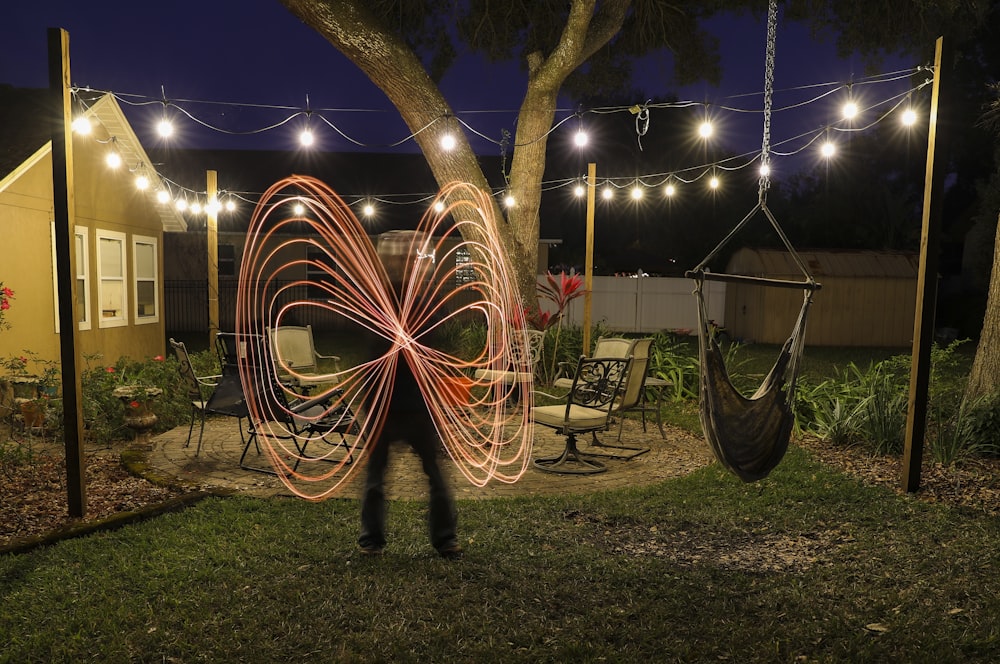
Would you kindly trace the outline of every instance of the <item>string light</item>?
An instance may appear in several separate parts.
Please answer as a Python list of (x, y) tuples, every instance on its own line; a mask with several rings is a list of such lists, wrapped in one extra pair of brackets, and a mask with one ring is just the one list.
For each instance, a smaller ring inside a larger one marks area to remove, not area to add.
[(293, 205), (293, 211), (296, 216), (301, 216), (305, 213), (305, 208), (303, 204), (298, 202)]
[(916, 111), (911, 108), (908, 108), (903, 111), (901, 118), (902, 124), (905, 126), (912, 126), (916, 123), (917, 117)]
[(856, 118), (859, 112), (858, 106), (854, 101), (849, 101), (843, 105), (842, 112), (843, 118), (848, 120), (852, 120)]
[(135, 180), (135, 185), (138, 190), (143, 191), (147, 190), (149, 188), (150, 184), (149, 178), (145, 175), (138, 175)]
[(604, 200), (610, 200), (613, 198), (614, 194), (611, 186), (605, 186), (602, 190), (601, 195)]
[(72, 130), (77, 134), (83, 136), (89, 135), (92, 130), (92, 125), (90, 119), (84, 116), (78, 116), (72, 121), (71, 126)]
[(513, 208), (516, 203), (515, 199), (511, 193), (507, 193), (504, 198), (504, 205), (508, 208)]
[(174, 131), (173, 125), (169, 119), (163, 117), (157, 124), (157, 132), (160, 137), (164, 138), (168, 138), (172, 136)]
[(823, 157), (830, 158), (834, 156), (836, 152), (836, 147), (834, 143), (830, 141), (825, 141), (822, 145), (820, 150)]
[(188, 205), (186, 199), (182, 198), (178, 198), (175, 203), (176, 209), (182, 212), (188, 209)]
[(170, 196), (168, 192), (163, 189), (157, 190), (156, 197), (157, 201), (161, 204), (167, 204), (170, 200)]
[(672, 183), (670, 183), (664, 186), (664, 194), (668, 197), (673, 197), (676, 193), (676, 186)]
[(579, 129), (574, 136), (574, 142), (577, 147), (583, 147), (587, 145), (589, 141), (588, 135), (583, 129)]
[(636, 185), (631, 190), (631, 198), (637, 201), (643, 198), (643, 191), (640, 186)]
[(713, 127), (711, 123), (707, 120), (702, 122), (699, 126), (698, 130), (699, 136), (703, 138), (710, 138), (713, 132)]
[(586, 193), (585, 187), (581, 184), (577, 184), (574, 188), (574, 195), (579, 198), (582, 198)]
[(202, 207), (201, 202), (195, 201), (190, 204), (189, 208), (192, 213), (197, 215), (202, 212)]
[(232, 212), (236, 210), (236, 204), (234, 200), (230, 198), (225, 202), (225, 208), (228, 212)]
[(759, 173), (762, 177), (766, 177), (770, 175), (771, 170), (769, 165), (765, 163), (760, 166)]
[(106, 163), (110, 168), (115, 169), (119, 168), (122, 164), (122, 159), (118, 152), (114, 150), (110, 150), (107, 154), (105, 158)]
[(369, 217), (373, 216), (375, 212), (374, 206), (370, 203), (366, 203), (363, 207), (362, 213), (363, 211), (364, 216)]
[(444, 134), (441, 138), (440, 144), (443, 150), (448, 151), (453, 150), (456, 146), (456, 140), (453, 134), (449, 132), (449, 133)]
[(314, 143), (315, 139), (313, 133), (310, 129), (306, 128), (299, 135), (299, 140), (300, 144), (304, 147), (311, 147)]
[(439, 200), (434, 202), (433, 208), (435, 212), (440, 213), (444, 211), (445, 210), (445, 206), (443, 202)]
[(713, 175), (709, 181), (709, 187), (714, 190), (718, 189), (720, 185), (720, 181), (718, 177)]

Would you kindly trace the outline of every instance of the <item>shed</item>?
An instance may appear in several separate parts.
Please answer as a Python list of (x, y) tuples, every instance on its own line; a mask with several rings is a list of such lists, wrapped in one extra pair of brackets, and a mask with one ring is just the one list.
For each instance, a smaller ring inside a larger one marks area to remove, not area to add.
[[(913, 252), (831, 251), (798, 251), (800, 257), (823, 288), (815, 294), (807, 325), (806, 344), (820, 346), (902, 347), (911, 345), (914, 323), (918, 258)], [(728, 284), (725, 322), (732, 336), (762, 343), (782, 344), (790, 333), (802, 304), (802, 291), (742, 284)], [(783, 250), (742, 248), (730, 260), (726, 271), (730, 273), (780, 279), (800, 279), (802, 275), (789, 253)]]

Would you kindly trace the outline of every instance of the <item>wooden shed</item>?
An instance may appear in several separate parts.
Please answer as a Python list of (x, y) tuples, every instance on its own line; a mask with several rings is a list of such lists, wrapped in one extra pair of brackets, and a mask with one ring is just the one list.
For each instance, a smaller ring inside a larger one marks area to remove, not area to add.
[[(835, 251), (803, 251), (798, 254), (823, 288), (815, 294), (807, 325), (806, 344), (820, 346), (851, 346), (896, 347), (911, 346), (913, 332), (918, 264), (918, 256), (911, 252)], [(742, 284), (728, 284), (725, 322), (733, 337), (761, 343), (783, 343), (790, 333), (802, 303), (802, 291)], [(801, 273), (788, 253), (782, 250), (742, 248), (734, 254), (726, 268), (729, 273), (781, 279), (801, 279)]]

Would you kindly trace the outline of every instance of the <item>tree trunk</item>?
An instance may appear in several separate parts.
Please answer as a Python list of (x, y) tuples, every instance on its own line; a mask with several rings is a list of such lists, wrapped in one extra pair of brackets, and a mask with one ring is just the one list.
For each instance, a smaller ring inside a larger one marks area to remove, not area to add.
[(1000, 391), (1000, 217), (998, 217), (998, 229), (995, 233), (995, 241), (991, 276), (985, 315), (978, 345), (965, 395), (966, 400), (971, 401), (979, 397)]

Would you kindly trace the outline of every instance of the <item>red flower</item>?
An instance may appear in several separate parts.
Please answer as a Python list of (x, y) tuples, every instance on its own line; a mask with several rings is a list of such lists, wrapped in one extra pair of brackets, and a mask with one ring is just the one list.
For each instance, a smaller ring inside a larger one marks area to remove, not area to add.
[(14, 297), (14, 291), (13, 291), (8, 287), (4, 287), (3, 290), (3, 295), (6, 297)]
[(0, 310), (7, 310), (11, 307), (10, 306), (9, 302), (5, 299), (0, 302)]
[(138, 401), (134, 400), (129, 403), (131, 408), (135, 409), (139, 408), (141, 404)]
[(159, 355), (152, 357), (153, 361), (162, 362), (164, 361), (164, 356), (160, 355)]
[(106, 372), (109, 373), (114, 373), (116, 370), (114, 366), (109, 366), (107, 367), (106, 368)]

